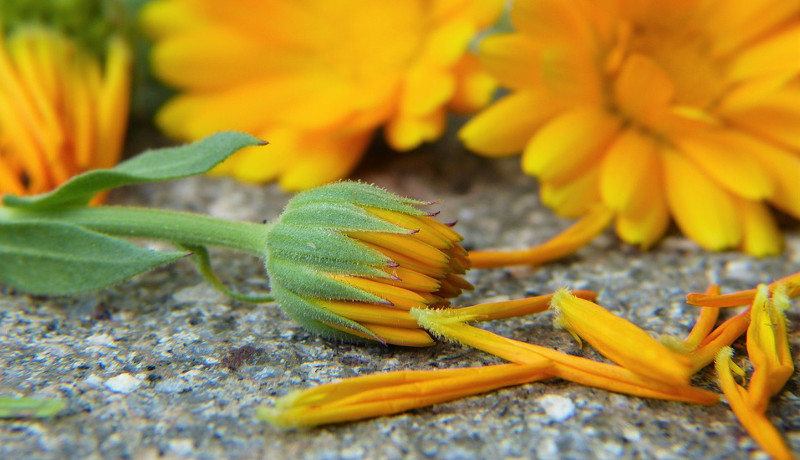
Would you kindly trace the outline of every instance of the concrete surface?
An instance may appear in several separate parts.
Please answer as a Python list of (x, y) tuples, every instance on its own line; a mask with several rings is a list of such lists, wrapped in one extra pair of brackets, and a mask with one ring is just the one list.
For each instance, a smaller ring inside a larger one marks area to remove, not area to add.
[[(628, 397), (560, 381), (530, 384), (380, 419), (286, 433), (254, 420), (256, 408), (289, 391), (375, 371), (461, 367), (501, 362), (481, 352), (445, 343), (423, 350), (339, 345), (313, 337), (287, 318), (275, 305), (251, 306), (232, 302), (205, 284), (187, 260), (105, 290), (73, 297), (33, 297), (0, 287), (0, 395), (59, 397), (69, 401), (68, 409), (55, 419), (38, 421), (0, 421), (0, 459), (188, 458), (353, 459), (364, 458), (624, 458), (766, 458), (724, 404), (706, 407)], [(543, 267), (470, 271), (468, 278), (477, 288), (457, 301), (462, 304), (550, 292), (563, 285), (597, 290), (602, 304), (656, 334), (685, 334), (693, 323), (696, 309), (683, 303), (685, 292), (704, 290), (709, 282), (719, 282), (725, 290), (744, 289), (800, 270), (800, 226), (787, 223), (787, 252), (781, 257), (758, 260), (738, 253), (707, 253), (674, 232), (647, 254), (619, 242), (610, 231), (567, 260)], [(468, 248), (519, 247), (542, 242), (569, 224), (538, 204), (535, 181), (519, 173), (517, 158), (492, 162), (467, 153), (451, 139), (410, 154), (389, 154), (377, 145), (355, 176), (409, 196), (440, 201), (443, 220), (457, 219)], [(112, 202), (189, 210), (238, 219), (258, 220), (275, 218), (288, 198), (274, 186), (242, 185), (229, 179), (204, 177), (127, 189), (113, 194)], [(566, 332), (552, 330), (549, 315), (496, 321), (483, 326), (506, 336), (600, 359), (590, 348), (581, 349)], [(268, 286), (260, 261), (228, 251), (214, 251), (212, 261), (225, 279), (242, 290), (258, 291)], [(796, 452), (800, 451), (800, 381), (797, 372), (767, 412)], [(788, 313), (794, 357), (800, 356), (797, 305)], [(697, 376), (695, 384), (717, 391), (708, 368)], [(151, 143), (147, 139), (134, 136), (135, 149)]]

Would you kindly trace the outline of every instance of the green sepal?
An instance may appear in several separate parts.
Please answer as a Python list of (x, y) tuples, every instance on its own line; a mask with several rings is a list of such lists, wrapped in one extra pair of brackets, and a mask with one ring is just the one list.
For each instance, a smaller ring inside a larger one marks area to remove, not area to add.
[(384, 299), (329, 277), (325, 271), (321, 271), (299, 264), (295, 261), (281, 257), (277, 254), (270, 254), (265, 266), (270, 277), (273, 296), (277, 286), (283, 286), (290, 291), (303, 293), (306, 297), (334, 300), (342, 300), (386, 304)]
[(372, 337), (378, 342), (385, 343), (382, 339), (368, 329), (356, 322), (331, 312), (316, 304), (311, 299), (300, 296), (290, 290), (278, 285), (273, 285), (272, 292), (279, 304), (289, 316), (311, 332), (327, 338), (353, 343), (367, 343), (366, 339), (337, 329), (325, 324), (325, 322), (339, 325), (360, 331)]
[(7, 195), (3, 198), (3, 205), (28, 210), (47, 210), (72, 206), (86, 205), (99, 192), (124, 186), (142, 183), (163, 181), (187, 177), (207, 172), (237, 151), (245, 147), (265, 144), (266, 143), (248, 134), (237, 132), (223, 132), (208, 137), (192, 144), (155, 150), (146, 151), (110, 169), (92, 170), (72, 178), (53, 191), (38, 196), (26, 197)]
[(222, 283), (213, 271), (210, 262), (210, 257), (207, 248), (203, 246), (184, 244), (180, 244), (181, 247), (192, 253), (191, 259), (195, 264), (199, 272), (207, 282), (223, 294), (233, 299), (241, 302), (259, 304), (272, 302), (276, 299), (270, 295), (263, 295), (255, 296), (238, 293), (229, 288)]
[(416, 206), (425, 206), (431, 203), (398, 196), (379, 187), (361, 182), (349, 181), (341, 181), (321, 187), (305, 191), (293, 198), (289, 206), (297, 207), (311, 203), (323, 202), (348, 203), (358, 206), (363, 206), (389, 210), (412, 215), (423, 215), (427, 213), (416, 208)]
[(314, 202), (301, 207), (287, 206), (280, 218), (279, 223), (313, 227), (330, 227), (340, 231), (364, 231), (409, 234), (410, 230), (391, 223), (354, 205), (346, 203), (320, 202)]
[(111, 285), (161, 265), (170, 263), (187, 255), (179, 252), (159, 252), (146, 249), (124, 240), (85, 229), (76, 225), (58, 222), (36, 221), (0, 222), (0, 282), (33, 294), (56, 295), (68, 295), (93, 290)]
[(56, 415), (64, 409), (67, 405), (65, 401), (58, 399), (48, 399), (25, 397), (0, 397), (0, 418), (48, 418)]
[(273, 226), (270, 230), (267, 237), (267, 252), (281, 258), (288, 259), (296, 263), (310, 266), (328, 272), (365, 276), (388, 277), (389, 275), (377, 267), (388, 267), (392, 260), (376, 250), (368, 247), (353, 239), (339, 233), (333, 229), (281, 224)]

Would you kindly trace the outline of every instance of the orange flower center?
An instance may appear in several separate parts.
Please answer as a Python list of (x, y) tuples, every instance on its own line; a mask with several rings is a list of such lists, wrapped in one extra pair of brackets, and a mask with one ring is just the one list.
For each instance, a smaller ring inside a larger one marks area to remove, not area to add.
[(634, 25), (629, 48), (630, 52), (637, 52), (650, 57), (663, 69), (675, 86), (675, 103), (705, 109), (709, 108), (720, 95), (724, 87), (724, 68), (710, 53), (710, 43), (705, 36), (693, 28), (675, 21), (662, 24)]

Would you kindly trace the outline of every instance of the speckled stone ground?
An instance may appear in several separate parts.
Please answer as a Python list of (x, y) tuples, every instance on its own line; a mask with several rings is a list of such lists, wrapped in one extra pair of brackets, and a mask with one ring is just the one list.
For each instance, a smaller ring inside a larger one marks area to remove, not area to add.
[[(108, 458), (307, 458), (311, 459), (402, 458), (767, 458), (736, 421), (726, 404), (704, 407), (629, 397), (559, 381), (531, 384), (374, 420), (294, 432), (280, 431), (254, 420), (255, 409), (294, 389), (384, 370), (448, 368), (501, 362), (485, 353), (445, 343), (423, 350), (339, 345), (311, 336), (287, 318), (276, 305), (250, 306), (229, 301), (206, 285), (188, 262), (183, 261), (107, 290), (73, 297), (33, 297), (0, 287), (0, 395), (59, 397), (69, 401), (68, 409), (55, 419), (40, 421), (0, 421), (0, 459)], [(781, 257), (757, 260), (737, 253), (708, 254), (675, 233), (647, 254), (620, 243), (610, 231), (570, 258), (545, 267), (470, 271), (468, 278), (477, 288), (457, 301), (461, 304), (547, 293), (563, 285), (598, 290), (600, 303), (656, 334), (685, 334), (692, 325), (695, 309), (683, 303), (683, 295), (717, 281), (727, 290), (744, 289), (800, 270), (800, 227), (788, 225), (786, 253)], [(424, 199), (440, 199), (443, 219), (456, 220), (469, 248), (520, 247), (544, 241), (569, 224), (538, 204), (535, 181), (520, 174), (517, 160), (488, 161), (462, 151), (452, 139), (407, 155), (386, 154), (378, 146), (356, 176), (402, 194)], [(206, 177), (127, 189), (112, 195), (113, 202), (189, 210), (238, 219), (258, 220), (275, 218), (288, 198), (273, 186), (242, 185), (228, 179)], [(548, 315), (491, 322), (483, 326), (504, 335), (599, 359), (589, 348), (581, 349), (564, 331), (554, 331)], [(243, 290), (257, 291), (268, 286), (260, 261), (228, 251), (215, 251), (213, 261), (223, 277)], [(796, 374), (772, 404), (768, 413), (796, 452), (800, 452), (800, 379)], [(800, 356), (800, 319), (796, 305), (788, 313), (794, 357)], [(694, 383), (715, 390), (709, 368), (698, 375)]]

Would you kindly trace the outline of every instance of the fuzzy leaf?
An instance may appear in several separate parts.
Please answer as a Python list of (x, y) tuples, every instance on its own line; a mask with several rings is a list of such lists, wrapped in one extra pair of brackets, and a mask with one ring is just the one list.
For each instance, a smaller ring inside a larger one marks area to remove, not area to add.
[(237, 132), (223, 132), (208, 137), (192, 144), (155, 150), (146, 151), (110, 169), (101, 169), (89, 171), (74, 177), (49, 193), (31, 197), (21, 197), (7, 194), (2, 201), (5, 206), (21, 208), (29, 210), (43, 210), (69, 206), (85, 205), (99, 192), (128, 185), (177, 179), (205, 173), (237, 151), (245, 147), (266, 144), (248, 134)]
[(0, 222), (0, 282), (33, 294), (64, 295), (77, 293), (105, 287), (164, 264), (172, 262), (188, 254), (177, 252), (158, 252), (139, 247), (127, 241), (91, 231), (71, 224), (39, 221)]

